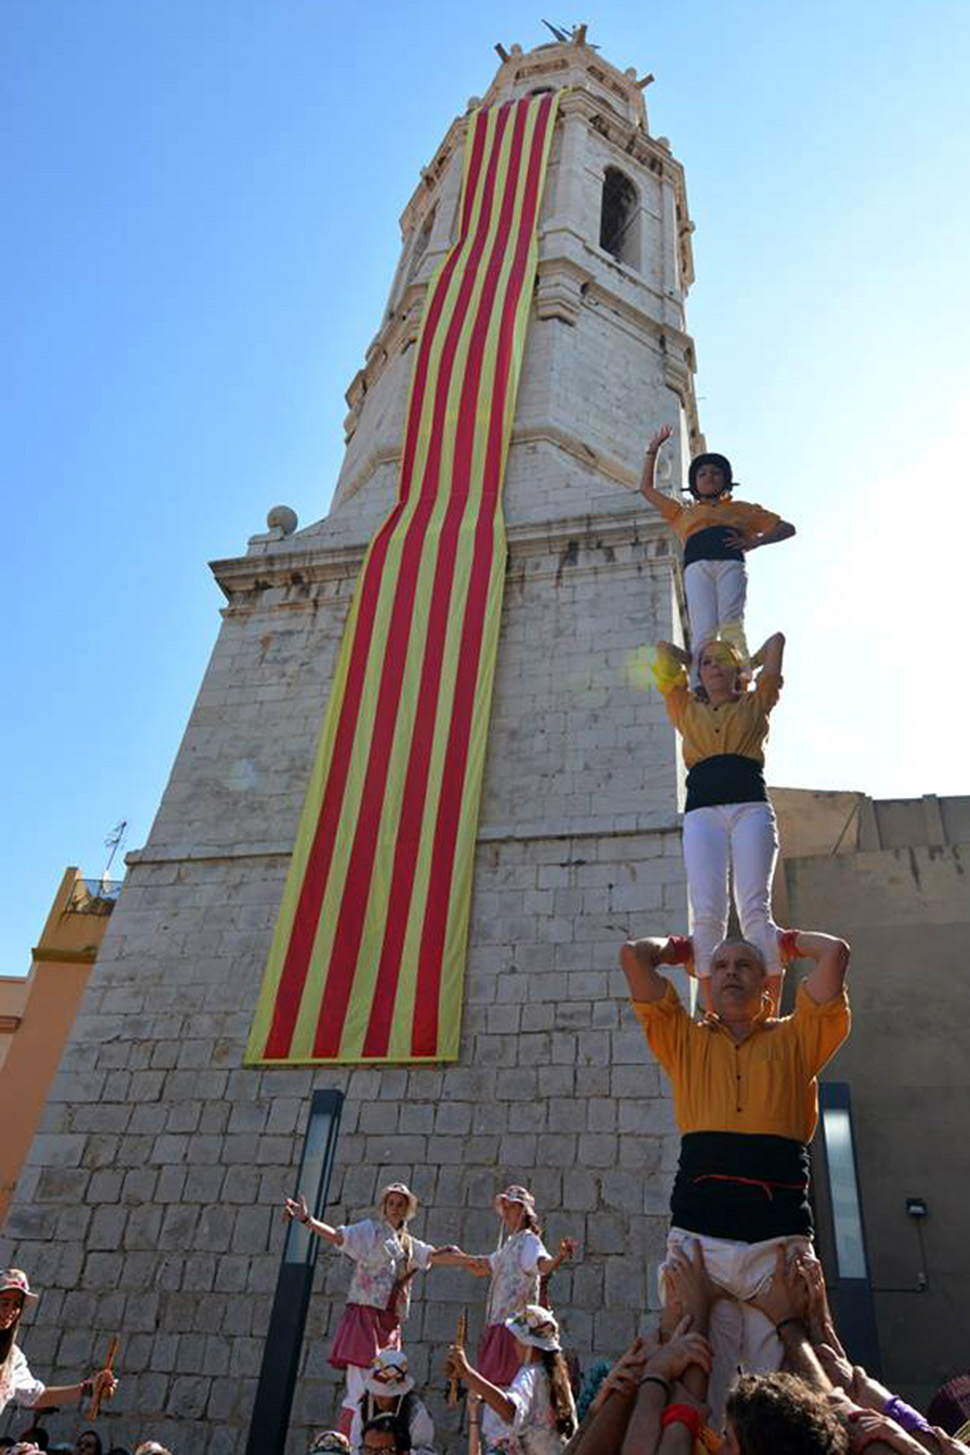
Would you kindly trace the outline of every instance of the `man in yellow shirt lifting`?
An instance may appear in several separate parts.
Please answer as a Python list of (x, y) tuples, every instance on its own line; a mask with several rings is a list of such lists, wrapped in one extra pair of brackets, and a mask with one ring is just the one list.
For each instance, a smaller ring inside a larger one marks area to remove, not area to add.
[(724, 1294), (712, 1311), (710, 1333), (715, 1358), (708, 1398), (716, 1417), (722, 1408), (728, 1385), (739, 1367), (759, 1373), (780, 1367), (782, 1344), (768, 1319), (750, 1303), (772, 1276), (779, 1243), (794, 1252), (812, 1251), (808, 1145), (818, 1120), (817, 1075), (849, 1033), (850, 1017), (844, 985), (850, 953), (846, 942), (826, 934), (788, 931), (778, 937), (784, 961), (806, 957), (815, 965), (798, 990), (793, 1014), (777, 1019), (770, 1017), (762, 953), (747, 941), (724, 941), (711, 958), (711, 1011), (702, 1023), (692, 1019), (658, 966), (682, 963), (690, 951), (690, 941), (641, 939), (624, 944), (620, 956), (635, 1012), (650, 1046), (671, 1081), (675, 1117), (683, 1140), (672, 1198), (668, 1253), (699, 1240), (710, 1277)]

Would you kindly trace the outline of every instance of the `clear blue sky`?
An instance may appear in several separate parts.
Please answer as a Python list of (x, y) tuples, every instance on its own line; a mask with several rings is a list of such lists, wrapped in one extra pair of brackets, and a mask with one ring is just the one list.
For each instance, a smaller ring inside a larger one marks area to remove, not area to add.
[[(493, 42), (542, 43), (541, 7), (385, 3), (338, 7), (320, 0), (8, 0), (0, 7), (4, 307), (0, 426), (6, 493), (5, 903), (0, 974), (24, 971), (64, 865), (100, 873), (108, 829), (127, 817), (132, 848), (144, 842), (218, 628), (220, 599), (205, 562), (241, 552), (273, 503), (291, 503), (305, 525), (325, 514), (342, 454), (343, 394), (379, 321), (398, 251), (397, 217), (450, 121), (494, 74)], [(775, 0), (634, 0), (548, 16), (564, 24), (585, 18), (608, 59), (657, 74), (647, 96), (652, 131), (669, 137), (687, 172), (697, 275), (688, 321), (697, 342), (702, 421), (710, 445), (730, 454), (749, 494), (797, 521), (798, 540), (752, 557), (751, 635), (783, 625), (789, 636), (788, 687), (772, 738), (772, 782), (861, 789), (879, 796), (970, 792), (962, 709), (968, 700), (958, 651), (970, 537), (962, 430), (970, 402), (966, 59), (970, 44), (970, 7), (956, 0), (779, 3)]]

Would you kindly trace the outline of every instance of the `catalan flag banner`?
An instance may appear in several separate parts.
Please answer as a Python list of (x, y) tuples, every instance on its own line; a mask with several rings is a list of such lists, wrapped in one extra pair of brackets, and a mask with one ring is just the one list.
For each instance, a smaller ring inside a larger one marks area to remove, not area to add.
[(251, 1064), (439, 1061), (457, 1058), (476, 835), (505, 571), (505, 534), (501, 495), (537, 259), (537, 219), (558, 103), (553, 93), (471, 113), (466, 137), (459, 237), (429, 285), (405, 422), (398, 500), (371, 542), (357, 581), (246, 1057)]

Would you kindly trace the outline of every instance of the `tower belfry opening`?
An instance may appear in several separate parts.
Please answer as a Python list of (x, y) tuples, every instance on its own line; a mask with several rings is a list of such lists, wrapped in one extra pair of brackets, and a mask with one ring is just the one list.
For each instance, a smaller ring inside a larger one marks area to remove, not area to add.
[(618, 168), (607, 166), (605, 173), (602, 191), (599, 244), (620, 262), (636, 267), (636, 253), (637, 191), (632, 181)]

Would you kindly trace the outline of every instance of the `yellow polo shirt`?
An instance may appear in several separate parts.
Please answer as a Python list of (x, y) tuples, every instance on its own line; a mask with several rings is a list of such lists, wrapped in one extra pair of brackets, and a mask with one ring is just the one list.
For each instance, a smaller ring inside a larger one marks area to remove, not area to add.
[(811, 1140), (817, 1123), (818, 1105), (816, 1077), (850, 1032), (850, 1013), (845, 989), (827, 1004), (818, 1005), (801, 983), (792, 1015), (756, 1025), (749, 1037), (739, 1044), (713, 1016), (700, 1024), (690, 1017), (669, 982), (663, 997), (655, 1002), (631, 1002), (650, 1047), (672, 1084), (675, 1118), (682, 1135), (701, 1131), (774, 1135), (806, 1143)]
[(657, 507), (663, 517), (671, 526), (683, 543), (697, 531), (714, 527), (725, 527), (739, 530), (747, 536), (760, 535), (768, 532), (780, 523), (780, 516), (752, 502), (736, 501), (728, 493), (712, 500), (681, 504), (672, 498), (664, 497), (664, 502)]
[(684, 763), (688, 770), (699, 761), (722, 754), (737, 754), (764, 764), (764, 745), (769, 729), (769, 715), (778, 699), (783, 682), (781, 675), (762, 669), (752, 689), (742, 692), (737, 699), (715, 706), (699, 698), (688, 689), (686, 669), (682, 669), (673, 681), (663, 682), (658, 676), (658, 684), (663, 692), (668, 717), (682, 735)]

